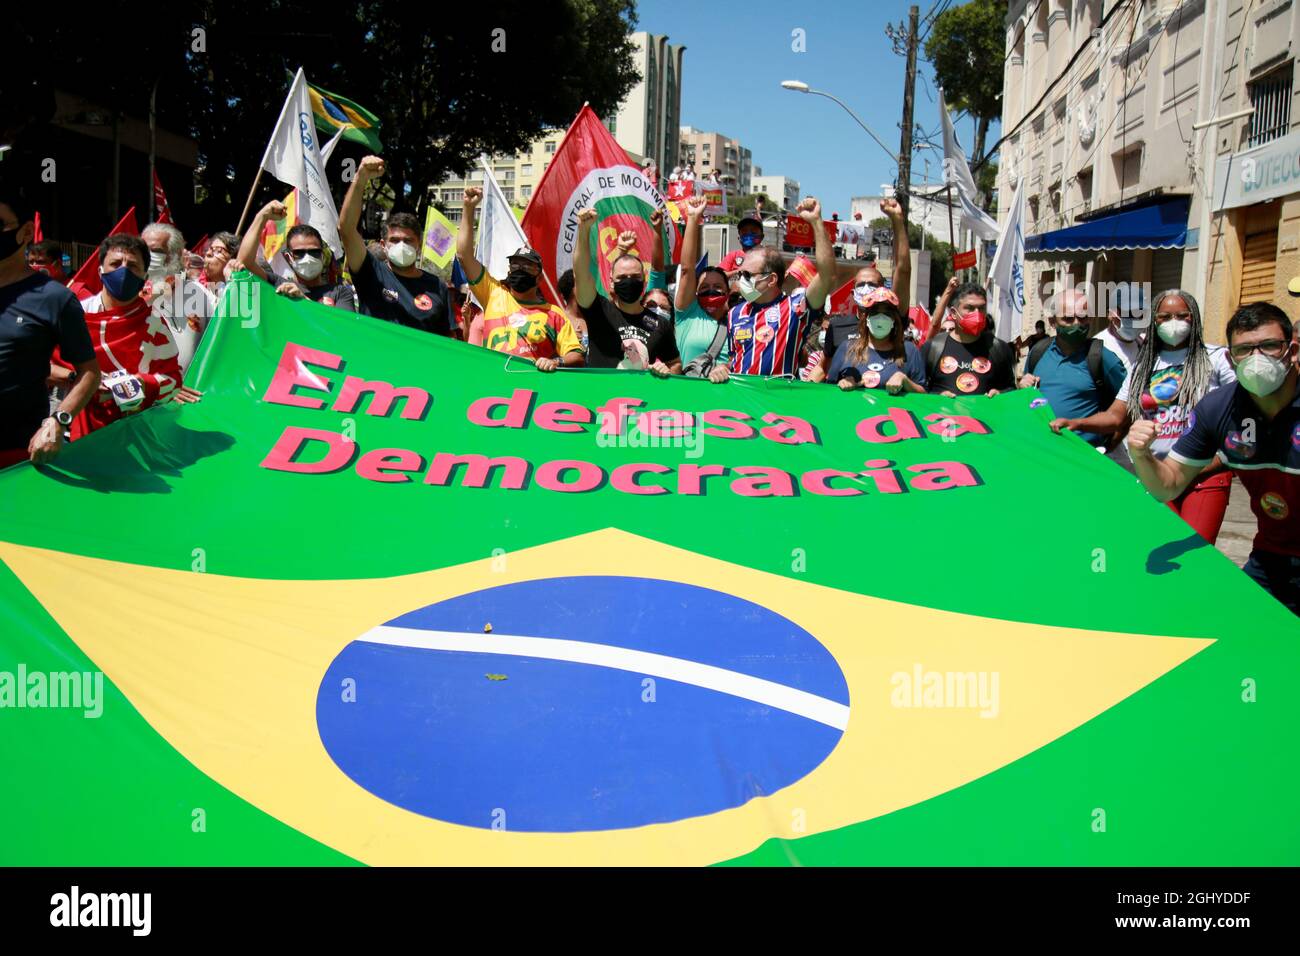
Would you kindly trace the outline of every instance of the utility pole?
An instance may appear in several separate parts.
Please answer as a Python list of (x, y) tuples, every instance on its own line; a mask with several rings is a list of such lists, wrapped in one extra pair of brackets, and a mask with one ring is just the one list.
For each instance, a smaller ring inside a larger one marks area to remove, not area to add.
[(916, 78), (919, 23), (919, 8), (914, 5), (909, 8), (909, 25), (904, 39), (906, 46), (906, 67), (899, 158), (898, 186), (897, 190), (905, 222), (908, 216), (910, 205), (910, 167), (912, 155), (914, 92)]

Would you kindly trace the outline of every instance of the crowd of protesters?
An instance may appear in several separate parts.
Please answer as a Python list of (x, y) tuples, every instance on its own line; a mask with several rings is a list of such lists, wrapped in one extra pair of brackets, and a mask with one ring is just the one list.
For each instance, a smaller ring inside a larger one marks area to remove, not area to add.
[[(632, 232), (623, 233), (612, 255), (591, 248), (595, 209), (580, 211), (573, 269), (558, 277), (553, 302), (547, 298), (542, 258), (526, 245), (511, 253), (505, 277), (495, 278), (475, 255), (474, 220), (483, 190), (467, 187), (455, 254), (466, 281), (456, 288), (420, 267), (421, 229), (412, 214), (393, 212), (370, 243), (358, 231), (365, 185), (385, 172), (382, 158), (363, 158), (338, 214), (342, 256), (337, 258), (311, 225), (293, 225), (269, 260), (263, 255), (263, 232), (288, 215), (284, 204), (272, 201), (258, 212), (243, 237), (219, 232), (195, 255), (173, 224), (151, 223), (140, 236), (110, 235), (97, 250), (100, 291), (79, 300), (69, 289), (58, 244), (33, 241), (33, 212), (20, 187), (0, 187), (0, 468), (26, 460), (46, 464), (67, 442), (160, 402), (197, 402), (202, 396), (182, 383), (198, 342), (217, 313), (223, 285), (242, 269), (271, 283), (275, 292), (527, 359), (544, 373), (564, 368), (633, 369), (726, 382), (735, 375), (805, 379), (845, 390), (870, 389), (965, 398), (1035, 387), (1051, 407), (1053, 432), (1073, 432), (1111, 458), (1212, 544), (1220, 531), (1234, 474), (1248, 493), (1260, 529), (1244, 571), (1300, 615), (1300, 407), (1296, 336), (1284, 311), (1269, 302), (1242, 305), (1226, 323), (1227, 347), (1207, 345), (1199, 305), (1191, 293), (1175, 289), (1112, 304), (1099, 331), (1087, 296), (1070, 290), (1052, 298), (1049, 317), (1021, 342), (995, 338), (985, 289), (973, 283), (949, 282), (924, 328), (909, 319), (907, 222), (896, 200), (881, 203), (893, 227), (897, 268), (892, 284), (871, 264), (854, 274), (850, 303), (838, 314), (827, 314), (837, 265), (817, 198), (805, 198), (795, 212), (813, 227), (815, 270), (798, 274), (778, 249), (764, 244), (762, 221), (748, 218), (737, 227), (742, 247), (717, 266), (681, 269), (670, 284), (657, 213), (653, 247), (643, 257)], [(679, 261), (692, 264), (700, 258), (705, 199), (686, 199)], [(608, 295), (597, 288), (597, 274), (607, 276)]]

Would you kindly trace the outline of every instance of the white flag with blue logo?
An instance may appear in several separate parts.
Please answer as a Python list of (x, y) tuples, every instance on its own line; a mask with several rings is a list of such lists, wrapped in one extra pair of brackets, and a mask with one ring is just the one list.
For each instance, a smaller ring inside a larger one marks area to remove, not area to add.
[(964, 152), (961, 147), (946, 107), (942, 88), (939, 92), (939, 106), (942, 124), (944, 182), (953, 188), (959, 201), (962, 226), (982, 239), (995, 239), (998, 234), (996, 221), (980, 208), (977, 202), (977, 189)]
[(1025, 202), (1022, 179), (1017, 182), (1006, 223), (1003, 227), (990, 268), (989, 278), (996, 288), (997, 309), (995, 335), (1007, 342), (1013, 341), (1022, 331), (1024, 308), (1024, 260), (1025, 250), (1023, 226)]
[(529, 246), (520, 224), (494, 176), (488, 158), (481, 155), (480, 160), (483, 171), (483, 199), (480, 207), (475, 256), (491, 275), (498, 279), (504, 279), (509, 270), (508, 256), (523, 246)]
[(343, 252), (338, 233), (338, 214), (325, 177), (324, 164), (304, 73), (301, 67), (295, 76), (278, 121), (263, 157), (261, 167), (283, 183), (300, 191), (297, 210), (300, 221), (315, 227), (337, 256)]

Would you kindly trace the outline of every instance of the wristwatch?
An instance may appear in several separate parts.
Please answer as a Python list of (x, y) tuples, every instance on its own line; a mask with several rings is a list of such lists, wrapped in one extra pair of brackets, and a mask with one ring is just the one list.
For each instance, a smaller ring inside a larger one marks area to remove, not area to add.
[(60, 409), (53, 416), (61, 428), (66, 429), (72, 424), (73, 418), (72, 414), (64, 410)]

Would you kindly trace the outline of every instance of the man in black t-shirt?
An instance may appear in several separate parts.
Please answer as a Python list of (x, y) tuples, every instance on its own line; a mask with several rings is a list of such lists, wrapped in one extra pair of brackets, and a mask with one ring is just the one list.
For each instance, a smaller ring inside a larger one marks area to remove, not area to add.
[(440, 277), (421, 271), (415, 264), (423, 244), (419, 224), (410, 213), (390, 213), (384, 227), (385, 263), (370, 255), (358, 230), (363, 195), (367, 182), (384, 173), (384, 161), (378, 156), (366, 156), (361, 162), (340, 209), (339, 228), (360, 311), (366, 315), (440, 335), (452, 336), (450, 292)]
[(930, 392), (952, 397), (976, 394), (994, 395), (1015, 388), (1015, 356), (1010, 346), (994, 337), (989, 327), (986, 291), (976, 283), (965, 283), (956, 289), (953, 296), (956, 326), (952, 333), (939, 333), (927, 343), (924, 353)]
[[(28, 459), (40, 465), (59, 453), (65, 430), (96, 393), (101, 375), (82, 309), (74, 295), (60, 283), (28, 267), (24, 248), (32, 237), (34, 227), (32, 211), (19, 190), (0, 187), (0, 468)], [(54, 416), (49, 416), (49, 396), (46, 384), (51, 368), (51, 357), (56, 345), (63, 359), (75, 368), (73, 383)]]
[(575, 291), (578, 305), (586, 322), (588, 334), (587, 367), (592, 368), (614, 368), (647, 369), (657, 375), (681, 374), (681, 363), (671, 323), (660, 318), (640, 305), (645, 283), (645, 273), (641, 260), (630, 254), (621, 255), (612, 265), (613, 300), (598, 295), (590, 267), (592, 255), (589, 233), (597, 218), (596, 209), (589, 207), (579, 212), (577, 241), (574, 262)]

